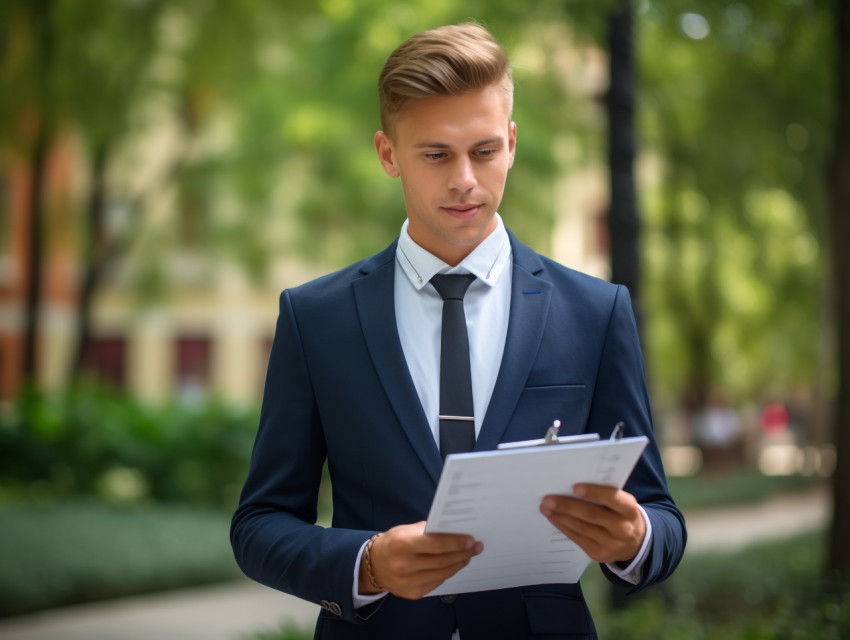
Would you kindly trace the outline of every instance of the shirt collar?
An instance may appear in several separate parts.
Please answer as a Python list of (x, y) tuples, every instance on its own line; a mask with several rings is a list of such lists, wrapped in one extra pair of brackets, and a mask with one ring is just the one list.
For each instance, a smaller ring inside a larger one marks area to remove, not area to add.
[(432, 276), (441, 273), (471, 273), (488, 286), (494, 286), (510, 259), (511, 252), (509, 238), (500, 215), (496, 212), (497, 227), (463, 260), (457, 266), (452, 267), (414, 242), (408, 232), (408, 219), (404, 221), (400, 234), (396, 254), (396, 259), (413, 286), (418, 290), (422, 289), (430, 280)]

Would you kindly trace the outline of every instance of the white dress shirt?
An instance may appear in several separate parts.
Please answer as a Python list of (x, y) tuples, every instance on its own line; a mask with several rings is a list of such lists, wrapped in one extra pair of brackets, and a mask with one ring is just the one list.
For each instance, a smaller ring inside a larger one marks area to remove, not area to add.
[[(439, 447), (439, 382), (442, 309), (443, 300), (429, 281), (435, 274), (459, 274), (470, 273), (476, 276), (464, 298), (464, 309), (468, 330), (476, 438), (480, 430), (498, 375), (507, 335), (511, 295), (512, 267), (510, 240), (500, 216), (496, 213), (497, 227), (469, 255), (454, 268), (415, 243), (408, 234), (408, 220), (403, 224), (397, 246), (394, 285), (394, 305), (398, 332), (406, 362), (423, 409), (436, 441)], [(607, 565), (616, 575), (633, 584), (638, 582), (651, 535), (651, 525), (645, 512), (641, 509), (647, 528), (643, 546), (634, 561), (624, 570), (614, 564)], [(354, 603), (357, 608), (377, 600), (387, 594), (359, 595), (358, 590), (359, 566), (363, 551), (362, 547), (354, 568)]]
[(434, 275), (471, 273), (477, 277), (469, 287), (464, 298), (464, 309), (468, 332), (476, 438), (480, 430), (497, 378), (507, 335), (512, 279), (510, 242), (502, 221), (498, 218), (498, 226), (457, 267), (451, 267), (418, 245), (409, 237), (406, 220), (399, 238), (395, 271), (394, 297), (397, 326), (403, 352), (423, 409), (435, 439), (439, 444), (439, 388), (442, 310), (443, 300), (429, 281)]

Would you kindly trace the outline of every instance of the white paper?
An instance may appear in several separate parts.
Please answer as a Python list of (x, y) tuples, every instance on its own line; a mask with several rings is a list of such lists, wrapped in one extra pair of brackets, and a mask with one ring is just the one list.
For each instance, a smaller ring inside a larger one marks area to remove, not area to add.
[(580, 548), (552, 525), (538, 510), (544, 495), (572, 495), (572, 487), (578, 483), (600, 484), (622, 488), (648, 442), (646, 436), (613, 440), (449, 455), (446, 460), (426, 525), (426, 532), (467, 534), (484, 543), (484, 552), (428, 595), (452, 594), (539, 584), (576, 583), (591, 560)]

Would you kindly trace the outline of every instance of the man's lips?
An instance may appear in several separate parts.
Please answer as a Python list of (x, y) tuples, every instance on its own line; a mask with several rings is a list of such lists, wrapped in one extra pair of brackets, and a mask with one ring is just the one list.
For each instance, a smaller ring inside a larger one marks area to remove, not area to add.
[(442, 209), (446, 211), (451, 215), (464, 218), (471, 217), (478, 213), (482, 205), (478, 204), (462, 204), (460, 205), (449, 205), (441, 207)]

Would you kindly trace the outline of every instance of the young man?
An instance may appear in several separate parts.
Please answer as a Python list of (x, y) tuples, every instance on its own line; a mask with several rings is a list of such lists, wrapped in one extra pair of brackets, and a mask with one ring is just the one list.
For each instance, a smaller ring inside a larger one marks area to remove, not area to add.
[[(284, 292), (269, 367), (260, 426), (248, 476), (230, 535), (242, 571), (260, 582), (321, 605), (316, 638), (474, 639), (478, 638), (597, 637), (578, 584), (544, 585), (438, 597), (423, 597), (482, 551), (481, 543), (467, 536), (424, 534), (424, 524), (447, 451), (494, 449), (498, 443), (538, 438), (554, 418), (562, 421), (561, 433), (598, 432), (605, 438), (619, 420), (627, 423), (631, 435), (647, 435), (651, 441), (624, 490), (588, 485), (574, 487), (577, 498), (545, 496), (539, 513), (584, 550), (613, 582), (639, 589), (668, 577), (684, 553), (685, 523), (669, 495), (653, 434), (642, 360), (627, 290), (561, 267), (524, 247), (506, 230), (497, 211), (516, 149), (517, 130), (511, 119), (513, 89), (507, 56), (488, 32), (476, 24), (463, 24), (421, 33), (402, 44), (389, 58), (379, 79), (382, 128), (374, 137), (379, 160), (388, 174), (401, 180), (407, 213), (399, 238), (382, 252), (334, 274)], [(447, 415), (441, 384), (441, 331), (445, 340), (443, 296), (462, 300), (460, 316), (467, 329), (461, 367), (471, 391), (465, 415)], [(331, 528), (315, 526), (318, 487), (326, 458), (332, 480), (334, 512)], [(467, 274), (464, 294), (445, 294), (442, 275)]]

